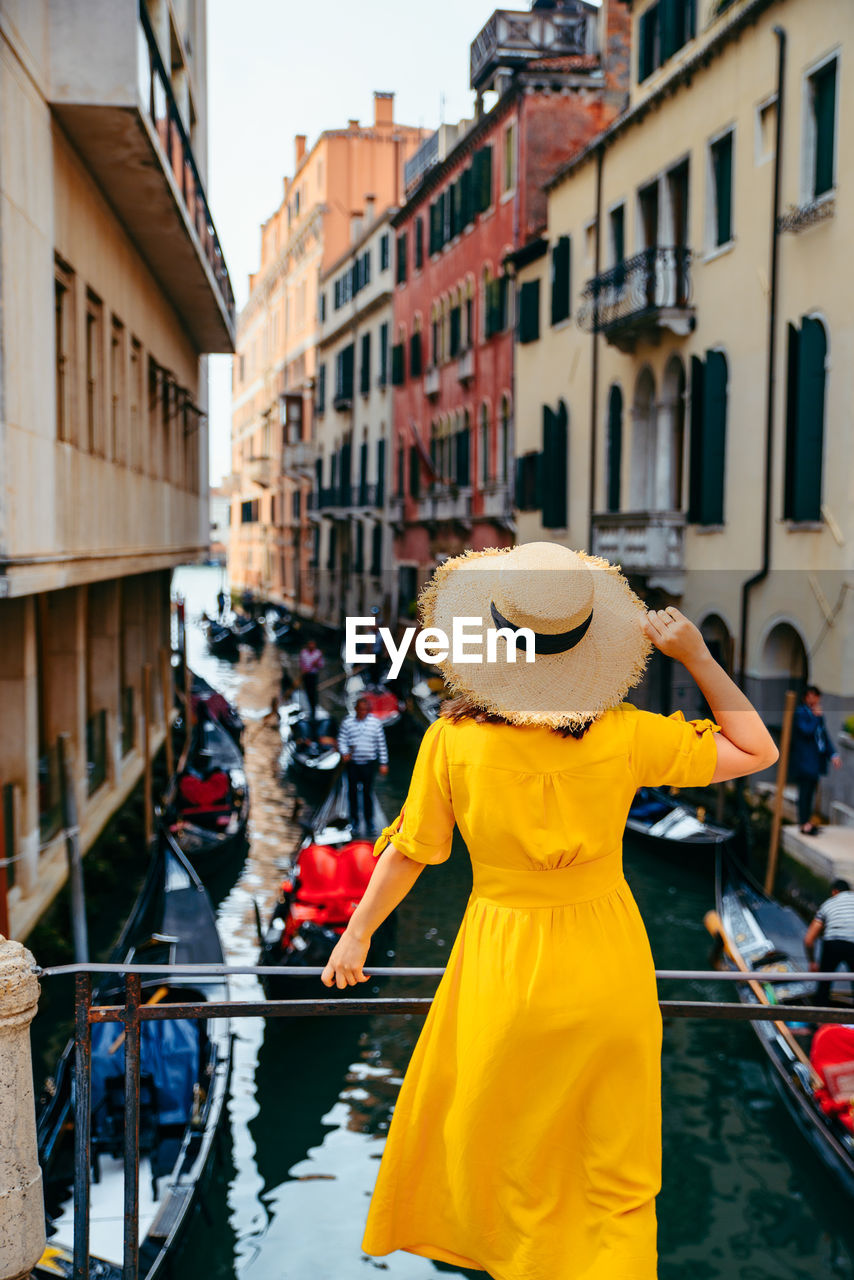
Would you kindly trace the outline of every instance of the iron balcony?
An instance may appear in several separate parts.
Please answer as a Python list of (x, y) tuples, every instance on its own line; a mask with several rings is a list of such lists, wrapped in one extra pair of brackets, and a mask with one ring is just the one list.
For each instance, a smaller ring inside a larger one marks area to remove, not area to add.
[(609, 343), (626, 352), (633, 351), (638, 339), (656, 340), (665, 329), (678, 336), (686, 336), (694, 330), (695, 320), (692, 293), (691, 268), (692, 252), (689, 248), (656, 246), (643, 251), (588, 281), (583, 292), (577, 319), (580, 327), (587, 332), (602, 333)]

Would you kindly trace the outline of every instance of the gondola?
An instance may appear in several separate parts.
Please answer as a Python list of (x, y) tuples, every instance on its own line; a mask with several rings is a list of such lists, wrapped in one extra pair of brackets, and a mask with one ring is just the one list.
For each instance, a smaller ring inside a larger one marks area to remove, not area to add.
[(373, 683), (363, 672), (348, 677), (345, 683), (345, 700), (349, 714), (354, 713), (357, 702), (363, 697), (368, 699), (369, 713), (375, 716), (381, 723), (385, 732), (397, 734), (404, 725), (405, 701), (381, 678)]
[(245, 645), (254, 649), (262, 649), (266, 641), (266, 635), (264, 623), (260, 619), (237, 614), (231, 627), (239, 645)]
[(290, 770), (303, 781), (312, 784), (327, 786), (342, 760), (337, 745), (337, 727), (331, 714), (319, 703), (313, 716), (304, 691), (294, 689), (291, 701), (279, 707), (280, 725), (283, 743), (279, 766), (284, 770)]
[(213, 656), (230, 661), (236, 661), (239, 656), (239, 641), (237, 636), (231, 628), (219, 622), (208, 620), (204, 623), (208, 647)]
[(219, 691), (215, 689), (202, 677), (192, 671), (191, 696), (192, 694), (194, 718), (198, 719), (200, 714), (200, 704), (204, 704), (204, 708), (211, 719), (215, 720), (224, 728), (238, 748), (242, 751), (242, 740), (245, 726), (235, 707)]
[[(854, 1035), (851, 1027), (827, 1025), (813, 1035), (803, 1024), (780, 1025), (757, 1020), (751, 1024), (768, 1058), (773, 1085), (811, 1147), (849, 1195), (854, 1195), (854, 1141), (850, 1103), (854, 1073)], [(803, 941), (806, 926), (794, 910), (770, 898), (724, 844), (717, 850), (716, 871), (717, 912), (730, 946), (752, 972), (805, 972), (809, 967)], [(815, 982), (767, 983), (764, 989), (771, 1003), (813, 1004), (816, 992)], [(748, 985), (737, 984), (741, 1003), (754, 1004), (760, 1001)], [(726, 959), (727, 968), (737, 968), (731, 957)]]
[(710, 871), (716, 846), (733, 841), (734, 831), (730, 828), (710, 822), (706, 818), (704, 809), (691, 806), (671, 796), (666, 790), (654, 788), (640, 788), (636, 794), (631, 806), (625, 829), (639, 837), (642, 843), (658, 853), (677, 853), (680, 857), (689, 856), (694, 857), (708, 855)]
[(165, 801), (165, 820), (180, 849), (203, 874), (245, 849), (249, 807), (249, 791), (241, 752), (222, 725), (202, 711), (204, 704), (199, 704), (200, 715), (193, 728), (193, 734), (187, 758), (172, 781)]
[[(342, 775), (314, 817), (294, 855), (291, 869), (281, 885), (279, 900), (263, 938), (258, 963), (274, 970), (262, 980), (269, 999), (313, 999), (341, 994), (337, 988), (326, 988), (318, 978), (301, 978), (288, 972), (302, 968), (324, 966), (364, 892), (376, 863), (373, 854), (373, 840), (356, 838), (349, 819), (346, 777)], [(382, 967), (393, 963), (396, 926), (393, 914), (375, 932), (366, 964)], [(376, 994), (381, 988), (380, 978), (358, 986), (359, 995)], [(375, 800), (375, 820), (383, 825), (386, 821)]]
[[(209, 1163), (216, 1132), (225, 1108), (232, 1040), (226, 1019), (143, 1021), (141, 1034), (139, 1276), (145, 1280), (161, 1275), (187, 1223)], [(147, 878), (111, 959), (118, 963), (186, 965), (225, 963), (211, 904), (199, 880), (167, 832), (161, 830)], [(121, 1023), (93, 1024), (91, 1044), (92, 1159), (90, 1232), (91, 1280), (121, 1275), (125, 1223), (123, 1218), (124, 1054)], [(72, 1275), (73, 1195), (73, 1093), (74, 1041), (65, 1047), (38, 1113), (38, 1141), (48, 1219), (48, 1246), (33, 1274), (41, 1280)], [(177, 975), (142, 979), (142, 998), (144, 1003), (221, 1001), (229, 999), (227, 979)], [(109, 977), (95, 994), (95, 1004), (124, 1003), (122, 982)]]
[(418, 716), (427, 727), (438, 719), (443, 699), (444, 683), (441, 677), (433, 677), (421, 678), (413, 684), (411, 691), (412, 704)]

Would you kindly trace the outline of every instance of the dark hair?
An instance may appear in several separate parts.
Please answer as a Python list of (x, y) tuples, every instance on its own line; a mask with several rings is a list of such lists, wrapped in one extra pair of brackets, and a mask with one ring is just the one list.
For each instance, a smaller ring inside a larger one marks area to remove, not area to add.
[[(454, 722), (470, 719), (477, 723), (500, 724), (510, 725), (512, 722), (500, 714), (488, 711), (480, 707), (466, 695), (458, 695), (442, 701), (440, 714)], [(551, 731), (559, 736), (581, 739), (594, 722), (590, 721), (584, 724), (553, 727)]]
[(837, 878), (832, 883), (830, 887), (832, 892), (841, 892), (850, 891), (850, 886), (849, 882), (841, 878)]
[(805, 695), (813, 695), (821, 698), (821, 691), (815, 684), (811, 684), (806, 687), (805, 691)]

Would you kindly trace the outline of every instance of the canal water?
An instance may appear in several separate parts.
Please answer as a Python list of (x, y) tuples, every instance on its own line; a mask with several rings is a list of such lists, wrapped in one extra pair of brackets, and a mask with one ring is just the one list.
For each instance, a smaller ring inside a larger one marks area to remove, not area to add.
[[(405, 1254), (370, 1260), (359, 1249), (364, 1221), (398, 1087), (423, 1019), (376, 1017), (360, 1019), (240, 1020), (233, 1023), (235, 1055), (227, 1119), (202, 1205), (186, 1237), (172, 1274), (190, 1280), (361, 1280), (378, 1270), (393, 1280), (420, 1280), (436, 1274), (483, 1276)], [(756, 1039), (748, 1025), (675, 1020), (665, 1025), (663, 1061), (664, 1187), (658, 1201), (661, 1280), (815, 1280), (854, 1276), (854, 1231), (850, 1204), (809, 1150), (771, 1088)], [(271, 645), (257, 660), (244, 653), (235, 667), (212, 660), (193, 618), (214, 608), (222, 571), (195, 567), (177, 572), (174, 589), (187, 599), (189, 653), (192, 666), (236, 702), (247, 724), (246, 763), (252, 797), (251, 848), (235, 882), (212, 885), (228, 960), (254, 964), (257, 953), (255, 903), (266, 921), (274, 904), (285, 861), (299, 839), (294, 785), (278, 777), (279, 734), (264, 718), (279, 682), (281, 658)], [(627, 844), (625, 870), (647, 925), (657, 968), (703, 968), (708, 966), (709, 940), (701, 919), (715, 901), (711, 866), (664, 861)], [(439, 966), (446, 961), (472, 884), (464, 849), (456, 846), (449, 862), (426, 870), (399, 911), (397, 964)], [(377, 789), (389, 818), (401, 807), (418, 744), (415, 732)], [(663, 995), (700, 999), (719, 995), (710, 984), (669, 984)], [(435, 984), (411, 980), (387, 989), (386, 994), (430, 994)], [(234, 998), (255, 998), (262, 992), (254, 977), (234, 979)], [(614, 990), (612, 1016), (619, 1011), (620, 991)], [(523, 1095), (527, 1084), (522, 1077), (511, 1085)], [(326, 675), (338, 670), (330, 653)], [(325, 696), (334, 706), (335, 685)]]

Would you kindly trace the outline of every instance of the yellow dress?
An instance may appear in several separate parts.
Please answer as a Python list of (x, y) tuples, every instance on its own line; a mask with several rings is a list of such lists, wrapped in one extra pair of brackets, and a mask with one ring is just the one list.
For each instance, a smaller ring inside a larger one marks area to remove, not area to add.
[(643, 922), (622, 872), (622, 836), (632, 796), (639, 785), (707, 785), (717, 757), (713, 723), (654, 715), (623, 704), (599, 718), (582, 739), (563, 738), (545, 728), (437, 720), (423, 738), (402, 815), (377, 841), (377, 855), (392, 839), (397, 849), (418, 862), (439, 863), (448, 858), (455, 821), (471, 855), (474, 885), (454, 947), (399, 1092), (369, 1212), (362, 1249), (375, 1256), (399, 1249), (489, 1274), (495, 1280), (655, 1280), (657, 1259), (655, 1204), (661, 1165), (660, 1057), (662, 1029), (652, 957)]

